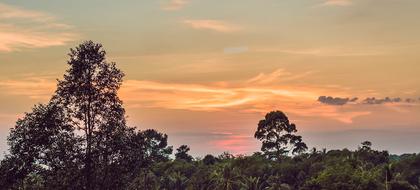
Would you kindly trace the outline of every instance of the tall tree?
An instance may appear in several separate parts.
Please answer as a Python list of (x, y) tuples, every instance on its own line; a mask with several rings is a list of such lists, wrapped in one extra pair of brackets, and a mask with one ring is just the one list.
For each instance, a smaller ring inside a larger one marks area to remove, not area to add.
[(123, 188), (136, 177), (138, 172), (154, 163), (168, 161), (173, 148), (167, 145), (167, 135), (153, 130), (138, 131), (126, 125), (124, 109), (117, 93), (122, 83), (123, 74), (114, 64), (106, 61), (102, 45), (87, 41), (78, 46), (69, 53), (70, 58), (68, 62), (69, 68), (64, 76), (64, 80), (59, 80), (57, 90), (48, 104), (35, 106), (31, 113), (27, 113), (23, 119), (19, 119), (15, 128), (11, 130), (9, 138), (10, 153), (0, 164), (0, 187), (21, 188), (27, 188), (34, 181), (38, 185), (33, 188), (60, 189), (119, 189)]
[(257, 130), (255, 133), (254, 137), (262, 142), (261, 150), (271, 159), (279, 159), (280, 157), (289, 153), (295, 154), (300, 153), (306, 150), (307, 148), (306, 144), (302, 141), (302, 137), (295, 134), (297, 132), (296, 125), (292, 123), (290, 123), (288, 118), (283, 112), (279, 111), (273, 111), (265, 115), (265, 119), (259, 121)]
[(96, 179), (93, 179), (94, 163), (101, 163), (106, 164), (110, 162), (111, 152), (115, 153), (116, 150), (109, 151), (118, 139), (122, 138), (126, 129), (125, 118), (125, 111), (120, 100), (116, 94), (121, 85), (124, 74), (120, 70), (116, 68), (115, 63), (111, 63), (107, 62), (105, 57), (106, 53), (103, 49), (101, 44), (97, 44), (91, 41), (86, 41), (74, 49), (70, 49), (68, 65), (70, 66), (63, 78), (65, 79), (59, 81), (56, 94), (52, 100), (64, 107), (73, 125), (84, 132), (83, 140), (85, 145), (84, 168), (87, 189), (94, 189), (92, 185)]

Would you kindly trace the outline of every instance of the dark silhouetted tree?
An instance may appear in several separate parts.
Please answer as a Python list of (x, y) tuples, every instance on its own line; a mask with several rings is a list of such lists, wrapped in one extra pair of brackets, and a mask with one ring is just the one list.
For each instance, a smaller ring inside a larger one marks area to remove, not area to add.
[(282, 156), (290, 153), (294, 154), (304, 152), (307, 148), (306, 144), (302, 141), (302, 137), (294, 134), (298, 131), (297, 130), (295, 124), (289, 122), (289, 120), (283, 112), (279, 111), (273, 111), (265, 115), (265, 119), (259, 121), (257, 130), (255, 133), (254, 137), (262, 142), (261, 150), (271, 159), (278, 159)]
[[(109, 165), (115, 155), (117, 155), (120, 147), (116, 146), (117, 141), (121, 141), (127, 128), (125, 122), (125, 112), (121, 100), (117, 97), (117, 92), (121, 85), (124, 74), (112, 63), (107, 62), (105, 57), (106, 53), (103, 49), (101, 44), (97, 44), (91, 41), (88, 41), (81, 44), (69, 53), (70, 58), (68, 62), (69, 68), (64, 76), (64, 79), (59, 81), (57, 90), (53, 100), (62, 105), (72, 122), (76, 127), (84, 132), (83, 138), (85, 146), (84, 165), (86, 184), (87, 189), (96, 188), (92, 186), (98, 180), (103, 181), (104, 179), (93, 176), (97, 166)], [(102, 176), (105, 171), (102, 171), (96, 175)]]
[(148, 167), (155, 163), (169, 161), (169, 155), (172, 154), (172, 146), (168, 146), (167, 142), (168, 136), (165, 134), (160, 133), (155, 130), (151, 129), (147, 129), (147, 130), (135, 132), (132, 133), (128, 143), (128, 149), (123, 155), (125, 158), (127, 164), (127, 168), (131, 171), (142, 168)]
[[(168, 161), (173, 148), (167, 146), (167, 136), (154, 130), (137, 131), (133, 128), (127, 127), (125, 119), (125, 111), (117, 94), (122, 82), (123, 73), (114, 64), (106, 61), (102, 45), (88, 41), (81, 44), (70, 52), (69, 67), (62, 80), (58, 80), (58, 87), (49, 104), (36, 106), (33, 111), (18, 121), (15, 128), (11, 130), (9, 139), (10, 153), (1, 163), (0, 170), (1, 174), (0, 187), (31, 188), (27, 185), (33, 183), (38, 185), (32, 188), (61, 189), (65, 188), (76, 189), (116, 189), (123, 188), (137, 176), (136, 171), (141, 172), (143, 167), (147, 167), (154, 163)], [(75, 131), (79, 129), (82, 133)]]
[(360, 147), (361, 150), (370, 151), (371, 149), (372, 143), (369, 141), (365, 141), (361, 143), (362, 147)]
[(191, 150), (190, 149), (187, 145), (181, 145), (178, 149), (177, 147), (177, 152), (175, 154), (176, 159), (183, 160), (188, 161), (186, 162), (191, 162), (193, 159), (193, 157), (187, 153)]
[(204, 160), (202, 160), (205, 165), (212, 165), (216, 163), (217, 161), (217, 160), (213, 155), (209, 154), (208, 154), (202, 159)]
[(23, 118), (18, 120), (15, 128), (11, 129), (8, 139), (10, 154), (6, 159), (6, 169), (9, 170), (8, 176), (3, 178), (4, 180), (0, 186), (8, 186), (14, 184), (22, 184), (24, 179), (29, 177), (40, 176), (45, 180), (42, 182), (43, 188), (77, 187), (78, 184), (73, 182), (78, 175), (77, 167), (80, 162), (79, 155), (79, 139), (74, 135), (72, 127), (62, 108), (52, 103), (45, 105), (38, 105), (33, 108), (32, 112), (26, 113)]

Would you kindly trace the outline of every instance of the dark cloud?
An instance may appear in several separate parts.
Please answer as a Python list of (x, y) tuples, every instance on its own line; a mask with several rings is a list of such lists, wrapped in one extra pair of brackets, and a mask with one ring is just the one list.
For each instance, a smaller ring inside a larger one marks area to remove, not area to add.
[(318, 101), (324, 104), (338, 106), (344, 105), (353, 102), (357, 102), (357, 104), (376, 105), (384, 104), (389, 103), (416, 103), (420, 102), (420, 98), (417, 99), (413, 98), (408, 98), (404, 99), (399, 97), (393, 98), (387, 97), (383, 98), (369, 97), (365, 99), (358, 102), (356, 101), (360, 100), (357, 97), (353, 98), (343, 98), (339, 97), (323, 96), (318, 97)]
[(416, 100), (411, 98), (407, 98), (406, 100), (405, 98), (405, 102), (410, 103), (415, 103), (416, 101)]
[[(378, 99), (374, 97), (369, 97), (362, 101), (363, 104), (368, 104), (372, 105), (377, 104), (394, 103), (399, 103), (404, 101), (400, 98), (399, 97), (395, 98), (391, 98), (387, 97), (382, 99)], [(408, 100), (407, 98), (406, 102)]]
[(335, 105), (339, 106), (340, 105), (344, 105), (350, 102), (355, 102), (359, 99), (357, 97), (353, 98), (349, 99), (351, 98), (330, 97), (332, 96), (320, 96), (318, 99), (318, 101), (324, 104), (331, 105)]

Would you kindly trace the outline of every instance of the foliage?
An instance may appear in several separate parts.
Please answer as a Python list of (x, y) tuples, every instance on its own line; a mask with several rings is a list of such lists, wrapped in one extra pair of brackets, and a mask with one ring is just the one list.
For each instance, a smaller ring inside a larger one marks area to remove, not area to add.
[(191, 162), (193, 159), (193, 157), (187, 153), (191, 150), (190, 149), (187, 145), (181, 145), (178, 149), (177, 147), (177, 152), (175, 154), (175, 158), (181, 160), (188, 161), (186, 162)]
[(292, 123), (290, 123), (288, 118), (283, 112), (279, 111), (272, 111), (265, 116), (265, 119), (259, 121), (257, 130), (254, 135), (258, 140), (262, 141), (262, 145), (261, 150), (271, 159), (280, 159), (281, 156), (286, 155), (290, 153), (294, 154), (304, 152), (307, 148), (306, 144), (302, 141), (302, 137), (294, 134), (297, 132), (296, 125)]

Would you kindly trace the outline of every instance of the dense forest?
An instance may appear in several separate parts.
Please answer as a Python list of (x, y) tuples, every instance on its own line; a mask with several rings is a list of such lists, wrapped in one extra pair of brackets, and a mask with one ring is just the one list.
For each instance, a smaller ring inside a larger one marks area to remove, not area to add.
[(297, 135), (297, 126), (290, 121), (282, 111), (270, 111), (256, 126), (255, 138), (261, 141), (261, 151), (250, 155), (234, 155), (227, 153), (219, 155), (207, 155), (202, 158), (194, 158), (189, 153), (190, 148), (185, 144), (173, 151), (173, 147), (168, 145), (168, 136), (153, 129), (139, 130), (134, 127), (127, 126), (125, 112), (122, 102), (117, 96), (124, 74), (117, 68), (115, 63), (106, 61), (103, 45), (88, 41), (70, 50), (67, 70), (62, 80), (58, 80), (57, 89), (47, 104), (36, 105), (18, 121), (8, 136), (9, 151), (0, 164), (0, 189), (126, 189), (153, 190), (158, 189), (177, 190), (190, 189), (205, 190), (209, 189), (226, 190), (260, 190), (264, 189), (277, 190), (299, 189), (304, 190), (384, 190), (420, 189), (420, 154), (391, 155), (386, 151), (373, 150), (369, 141), (362, 142), (357, 150), (326, 150), (308, 149), (301, 136)]

